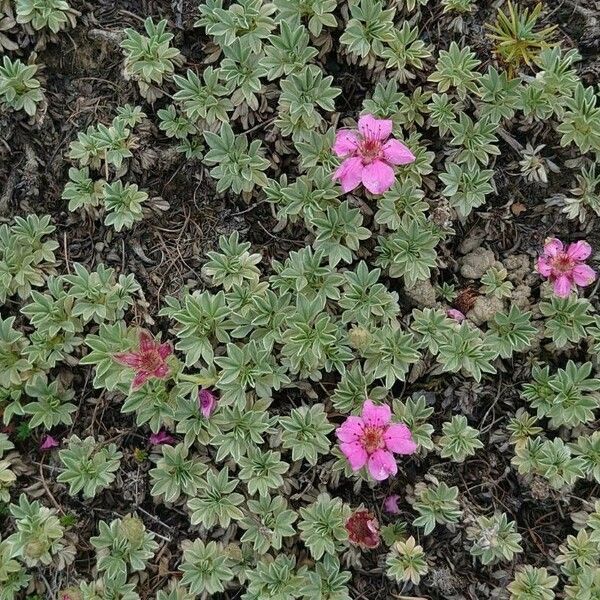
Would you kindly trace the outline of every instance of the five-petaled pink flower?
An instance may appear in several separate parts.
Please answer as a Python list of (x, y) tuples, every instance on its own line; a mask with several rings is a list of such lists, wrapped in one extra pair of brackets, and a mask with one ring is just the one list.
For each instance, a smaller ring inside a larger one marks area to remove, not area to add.
[(333, 175), (333, 180), (339, 180), (343, 191), (348, 192), (355, 189), (361, 182), (370, 193), (381, 194), (391, 188), (395, 180), (395, 174), (392, 165), (402, 165), (412, 163), (415, 159), (413, 153), (402, 143), (394, 138), (388, 139), (391, 134), (393, 125), (391, 120), (374, 118), (370, 113), (360, 117), (358, 123), (358, 133), (347, 130), (341, 130), (337, 132), (333, 150), (336, 155), (344, 159)]
[(40, 445), (40, 449), (44, 451), (53, 449), (59, 446), (59, 442), (55, 438), (50, 435), (45, 435), (42, 439)]
[(158, 433), (154, 433), (149, 436), (149, 443), (152, 445), (158, 445), (167, 444), (171, 445), (175, 442), (175, 438), (169, 433), (162, 428)]
[(345, 526), (348, 533), (348, 537), (350, 542), (362, 548), (376, 548), (380, 543), (379, 525), (377, 520), (374, 515), (365, 509), (361, 509), (354, 512), (346, 521)]
[(217, 403), (217, 399), (215, 395), (209, 390), (205, 388), (199, 389), (198, 398), (198, 402), (201, 412), (206, 419), (208, 419), (214, 411)]
[(591, 247), (586, 241), (580, 241), (569, 244), (566, 250), (563, 243), (555, 238), (550, 238), (545, 242), (543, 253), (537, 260), (537, 270), (543, 277), (547, 277), (553, 285), (554, 293), (560, 297), (568, 297), (574, 285), (584, 287), (593, 283), (596, 277), (595, 271), (583, 262), (591, 255)]
[(351, 416), (337, 429), (336, 434), (340, 442), (340, 448), (348, 460), (352, 469), (356, 471), (367, 465), (368, 471), (375, 480), (383, 480), (397, 473), (397, 465), (393, 453), (404, 454), (411, 454), (416, 451), (417, 446), (413, 439), (410, 431), (406, 425), (397, 423), (391, 424), (391, 411), (388, 405), (375, 406), (371, 400), (367, 399), (364, 403), (361, 416)]
[(134, 369), (136, 373), (132, 385), (132, 389), (138, 389), (147, 381), (153, 378), (157, 378), (161, 379), (166, 377), (171, 373), (166, 359), (174, 352), (170, 342), (160, 343), (152, 338), (149, 332), (141, 330), (139, 337), (139, 349), (136, 351), (125, 352), (114, 355), (114, 360), (123, 365)]
[(387, 513), (396, 515), (401, 513), (398, 503), (400, 499), (400, 495), (394, 494), (387, 497), (384, 502), (384, 509)]

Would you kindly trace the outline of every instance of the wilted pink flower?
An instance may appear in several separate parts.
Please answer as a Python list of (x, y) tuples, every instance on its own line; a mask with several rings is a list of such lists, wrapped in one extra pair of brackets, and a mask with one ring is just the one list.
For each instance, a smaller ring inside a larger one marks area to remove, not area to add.
[(162, 379), (169, 375), (170, 370), (166, 360), (173, 352), (172, 345), (168, 342), (162, 344), (153, 339), (151, 335), (146, 331), (142, 330), (139, 337), (139, 350), (121, 353), (114, 355), (114, 360), (123, 365), (133, 368), (136, 373), (132, 385), (132, 389), (138, 389), (147, 381), (153, 378), (157, 378)]
[(537, 260), (537, 270), (543, 277), (547, 277), (553, 285), (554, 293), (560, 297), (568, 297), (570, 292), (574, 285), (584, 287), (590, 285), (596, 278), (596, 272), (583, 262), (591, 255), (591, 247), (585, 240), (569, 244), (565, 251), (563, 242), (555, 238), (549, 238), (544, 245), (543, 253)]
[(198, 397), (198, 401), (200, 409), (204, 417), (207, 419), (209, 418), (216, 408), (217, 400), (216, 396), (209, 390), (205, 388), (199, 389)]
[(59, 446), (59, 442), (55, 438), (50, 435), (45, 435), (42, 439), (40, 445), (40, 450), (50, 450)]
[(345, 524), (350, 542), (363, 548), (367, 548), (372, 549), (377, 547), (380, 543), (380, 538), (378, 522), (373, 514), (366, 510), (362, 509), (354, 512), (348, 519)]
[(388, 139), (392, 131), (392, 120), (378, 119), (368, 114), (360, 117), (358, 123), (358, 133), (347, 130), (341, 130), (337, 132), (333, 150), (336, 155), (344, 159), (333, 175), (333, 180), (340, 180), (342, 191), (347, 192), (355, 189), (361, 182), (368, 191), (374, 194), (381, 194), (391, 188), (395, 180), (395, 173), (391, 165), (401, 165), (413, 162), (416, 158), (405, 145), (396, 139)]
[(446, 311), (447, 316), (450, 318), (455, 320), (460, 323), (466, 319), (465, 315), (460, 311), (456, 309), (452, 308), (451, 308)]
[(154, 433), (149, 436), (149, 443), (152, 445), (173, 444), (175, 442), (175, 438), (166, 431), (162, 429), (158, 433)]
[(397, 473), (397, 466), (393, 453), (408, 454), (414, 453), (417, 447), (407, 426), (403, 424), (390, 424), (391, 416), (391, 411), (388, 405), (375, 406), (371, 400), (367, 399), (364, 403), (361, 416), (351, 416), (337, 429), (336, 434), (340, 442), (340, 448), (348, 460), (352, 469), (356, 471), (362, 468), (366, 464), (371, 475), (376, 480), (383, 480)]
[(400, 500), (400, 496), (396, 494), (387, 497), (384, 502), (384, 508), (387, 513), (396, 515), (401, 513), (400, 509), (398, 505), (398, 501)]

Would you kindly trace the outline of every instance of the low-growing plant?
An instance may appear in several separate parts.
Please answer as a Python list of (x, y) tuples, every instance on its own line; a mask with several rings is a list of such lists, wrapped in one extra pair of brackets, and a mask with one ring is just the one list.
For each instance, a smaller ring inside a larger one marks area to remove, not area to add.
[(511, 600), (553, 600), (555, 597), (554, 589), (558, 583), (558, 577), (549, 574), (546, 568), (538, 568), (528, 565), (526, 565), (517, 572), (513, 580), (507, 588), (510, 593)]
[(386, 9), (384, 4), (378, 0), (371, 2), (360, 0), (350, 5), (351, 17), (340, 40), (341, 44), (347, 46), (349, 54), (365, 59), (371, 53), (382, 55), (385, 43), (393, 40), (395, 7)]
[(45, 99), (44, 91), (39, 80), (35, 77), (38, 67), (34, 64), (26, 65), (19, 59), (13, 61), (5, 54), (0, 70), (0, 100), (3, 104), (16, 111), (23, 110), (30, 116), (35, 116), (38, 105)]
[(337, 27), (337, 22), (336, 17), (332, 14), (335, 10), (337, 5), (335, 0), (302, 0), (298, 2), (295, 0), (274, 0), (275, 5), (279, 11), (279, 17), (281, 21), (296, 20), (305, 20), (310, 33), (314, 36), (320, 36), (324, 28)]
[(441, 50), (436, 64), (435, 71), (427, 78), (432, 82), (437, 83), (437, 88), (440, 93), (447, 92), (454, 89), (460, 100), (465, 100), (469, 92), (477, 95), (478, 88), (478, 84), (481, 74), (476, 70), (480, 63), (475, 54), (468, 46), (460, 48), (456, 42), (452, 41), (448, 50)]
[(278, 551), (282, 549), (283, 539), (295, 535), (296, 531), (293, 525), (298, 517), (294, 511), (288, 508), (287, 502), (281, 497), (260, 496), (257, 501), (252, 499), (247, 502), (248, 510), (239, 525), (245, 530), (240, 541), (251, 543), (255, 552), (265, 554), (271, 548)]
[(328, 493), (321, 493), (313, 503), (300, 509), (300, 520), (298, 527), (301, 532), (300, 536), (308, 548), (314, 559), (318, 560), (326, 554), (333, 555), (341, 548), (348, 537), (345, 523), (350, 514), (350, 509), (344, 504), (340, 498), (332, 498)]
[(530, 11), (508, 0), (506, 12), (499, 8), (495, 24), (488, 26), (490, 30), (489, 37), (495, 44), (495, 52), (508, 66), (511, 72), (515, 72), (524, 64), (532, 66), (539, 52), (552, 44), (551, 39), (557, 26), (551, 26), (540, 29), (536, 26), (543, 8), (541, 1)]
[(32, 567), (38, 565), (49, 565), (53, 560), (60, 561), (63, 566), (73, 561), (74, 557), (74, 549), (65, 544), (64, 538), (64, 530), (60, 523), (55, 510), (46, 508), (37, 499), (30, 503), (25, 494), (20, 494), (19, 503), (10, 506), (11, 515), (15, 521), (16, 531), (6, 539), (6, 543), (10, 545), (12, 556), (20, 558), (27, 566)]
[(208, 34), (212, 36), (221, 48), (225, 49), (237, 43), (242, 47), (247, 47), (252, 53), (259, 53), (263, 47), (264, 42), (275, 27), (275, 21), (271, 16), (275, 11), (275, 6), (262, 0), (237, 0), (226, 9), (222, 8), (222, 3), (216, 4), (207, 3), (199, 7), (201, 18), (195, 23), (196, 27), (204, 26)]
[(422, 527), (426, 536), (433, 531), (437, 524), (454, 524), (458, 522), (462, 513), (458, 499), (458, 488), (455, 486), (449, 487), (445, 482), (434, 482), (430, 484), (423, 484), (417, 495), (417, 500), (414, 505), (415, 510), (420, 514), (413, 522), (413, 526)]
[(116, 476), (122, 454), (114, 443), (103, 445), (99, 444), (94, 438), (90, 436), (82, 440), (78, 436), (74, 435), (69, 438), (68, 448), (59, 451), (59, 457), (64, 469), (57, 477), (57, 481), (68, 484), (70, 494), (74, 495), (82, 491), (84, 498), (92, 498), (100, 491), (110, 486)]
[(562, 120), (557, 129), (562, 135), (561, 142), (562, 147), (573, 142), (583, 154), (591, 151), (598, 152), (600, 148), (600, 108), (597, 97), (593, 87), (584, 87), (580, 81), (575, 88), (573, 97), (565, 100), (566, 109), (562, 116)]
[(454, 415), (452, 420), (443, 424), (442, 429), (443, 434), (438, 441), (441, 450), (439, 455), (443, 458), (450, 458), (457, 462), (464, 462), (465, 458), (474, 455), (478, 449), (485, 447), (479, 438), (479, 431), (469, 426), (466, 417), (462, 415)]
[(205, 543), (201, 539), (197, 539), (183, 550), (183, 557), (179, 569), (184, 573), (180, 583), (187, 588), (192, 595), (197, 596), (204, 593), (212, 594), (224, 591), (226, 583), (234, 579), (234, 573), (231, 568), (233, 566), (231, 558), (224, 552), (222, 547), (213, 541)]
[(17, 23), (30, 24), (36, 30), (40, 30), (48, 27), (52, 33), (56, 33), (68, 25), (75, 26), (75, 16), (76, 12), (71, 9), (68, 3), (64, 0), (16, 0), (15, 4), (17, 19)]
[(427, 563), (425, 554), (422, 547), (416, 543), (415, 538), (411, 536), (405, 541), (398, 541), (392, 547), (386, 558), (387, 576), (399, 582), (411, 582), (415, 585), (418, 585), (423, 575), (427, 574), (429, 569)]
[(149, 474), (153, 484), (151, 492), (153, 496), (163, 498), (165, 502), (176, 502), (182, 494), (193, 498), (204, 483), (203, 474), (207, 471), (207, 467), (201, 462), (193, 457), (189, 457), (189, 448), (180, 443), (173, 447), (166, 445), (162, 446), (162, 456), (157, 459), (156, 467), (150, 470)]
[(335, 428), (328, 421), (323, 405), (316, 404), (309, 407), (304, 406), (292, 410), (289, 416), (281, 418), (279, 422), (283, 429), (282, 438), (282, 447), (292, 451), (292, 460), (296, 461), (304, 459), (313, 467), (317, 462), (319, 454), (327, 454), (330, 448), (330, 443), (327, 436)]
[(520, 544), (522, 537), (516, 530), (516, 523), (508, 520), (506, 513), (500, 513), (490, 517), (481, 516), (476, 519), (475, 523), (467, 532), (467, 536), (473, 543), (470, 549), (471, 555), (479, 559), (484, 565), (493, 564), (503, 560), (508, 561), (512, 560), (515, 554), (522, 552), (522, 548)]
[(235, 136), (231, 127), (228, 123), (223, 123), (218, 134), (208, 131), (204, 131), (204, 137), (210, 149), (204, 157), (208, 164), (215, 165), (210, 172), (217, 181), (217, 192), (223, 192), (230, 188), (236, 193), (251, 192), (255, 185), (266, 186), (268, 181), (264, 172), (270, 163), (263, 156), (260, 140), (254, 140), (249, 143), (245, 135)]
[(600, 406), (600, 380), (592, 377), (592, 363), (578, 365), (572, 361), (568, 361), (565, 369), (558, 369), (555, 374), (551, 376), (549, 367), (534, 366), (532, 372), (533, 382), (523, 385), (523, 395), (537, 411), (538, 417), (550, 417), (550, 427), (555, 428), (565, 425), (571, 427), (590, 422), (594, 419), (594, 410)]
[(447, 333), (444, 339), (440, 342), (438, 360), (441, 364), (443, 371), (456, 372), (462, 371), (469, 374), (476, 381), (480, 381), (484, 373), (495, 373), (496, 369), (491, 362), (497, 355), (493, 348), (489, 339), (484, 338), (479, 332), (466, 323), (464, 323)]
[(158, 549), (158, 545), (154, 540), (154, 535), (146, 530), (144, 523), (137, 517), (128, 515), (120, 519), (115, 519), (109, 524), (103, 521), (98, 522), (98, 535), (90, 538), (91, 543), (97, 551), (97, 567), (100, 572), (105, 572), (105, 576), (110, 579), (117, 579), (131, 571), (142, 571)]
[(141, 94), (151, 102), (162, 95), (160, 87), (164, 79), (174, 74), (175, 66), (181, 62), (180, 50), (170, 45), (174, 35), (166, 32), (167, 23), (166, 19), (156, 23), (149, 16), (144, 22), (144, 28), (147, 35), (143, 35), (131, 28), (125, 29), (125, 38), (121, 44), (125, 55), (124, 74), (127, 79), (133, 79), (138, 82)]

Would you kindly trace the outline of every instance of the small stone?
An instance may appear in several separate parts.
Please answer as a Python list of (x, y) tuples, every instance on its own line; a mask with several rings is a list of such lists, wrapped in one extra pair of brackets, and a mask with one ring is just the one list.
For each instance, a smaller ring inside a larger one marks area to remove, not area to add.
[(476, 325), (480, 325), (493, 319), (494, 316), (499, 312), (503, 312), (504, 308), (503, 302), (500, 298), (485, 296), (479, 296), (475, 301), (473, 307), (467, 315), (468, 319)]
[(464, 255), (468, 254), (479, 248), (486, 236), (486, 232), (480, 229), (473, 232), (467, 237), (462, 240), (458, 247), (458, 252)]
[(461, 261), (461, 267), (460, 271), (462, 276), (469, 279), (480, 279), (486, 272), (489, 268), (495, 265), (496, 261), (493, 251), (486, 249), (479, 248), (463, 257)]
[(516, 286), (512, 292), (511, 297), (511, 303), (517, 307), (522, 310), (529, 310), (531, 307), (531, 289), (528, 285), (522, 284)]
[(406, 288), (405, 291), (406, 296), (418, 307), (434, 307), (436, 304), (436, 293), (435, 289), (429, 280), (418, 281), (412, 288)]

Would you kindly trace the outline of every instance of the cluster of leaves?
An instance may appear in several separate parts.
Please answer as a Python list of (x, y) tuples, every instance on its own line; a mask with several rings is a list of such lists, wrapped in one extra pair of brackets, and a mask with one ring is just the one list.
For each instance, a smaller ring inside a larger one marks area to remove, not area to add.
[[(143, 203), (148, 200), (148, 194), (138, 189), (138, 185), (134, 183), (123, 183), (120, 178), (128, 171), (128, 161), (134, 157), (132, 150), (136, 148), (136, 139), (132, 131), (146, 116), (139, 107), (125, 105), (117, 110), (117, 115), (109, 126), (99, 123), (78, 134), (77, 140), (70, 144), (69, 157), (79, 165), (69, 169), (69, 180), (63, 191), (62, 198), (68, 201), (68, 210), (73, 211), (83, 209), (95, 216), (100, 211), (105, 214), (104, 224), (114, 227), (116, 231), (131, 227), (143, 218)], [(104, 173), (104, 178), (93, 179), (93, 171)]]

